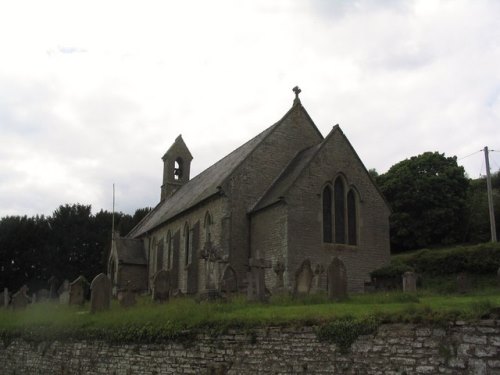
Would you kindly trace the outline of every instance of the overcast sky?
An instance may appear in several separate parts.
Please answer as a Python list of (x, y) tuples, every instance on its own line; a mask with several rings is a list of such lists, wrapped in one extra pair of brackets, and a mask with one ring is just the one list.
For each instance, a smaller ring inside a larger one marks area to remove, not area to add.
[[(461, 158), (488, 146), (500, 151), (500, 1), (397, 1), (272, 0), (128, 1), (80, 1), (20, 0), (0, 2), (0, 215), (51, 214), (61, 203), (90, 203), (95, 211), (112, 208), (112, 183), (116, 184), (116, 209), (130, 214), (139, 208), (159, 203), (163, 154), (180, 133), (194, 156), (192, 177), (282, 117), (291, 107), (294, 95), (291, 88), (300, 85), (302, 103), (324, 135), (338, 122), (367, 167), (382, 173), (397, 162), (426, 151), (436, 151)], [(482, 153), (459, 160), (471, 178), (486, 173)], [(499, 170), (500, 153), (492, 152), (491, 169)]]

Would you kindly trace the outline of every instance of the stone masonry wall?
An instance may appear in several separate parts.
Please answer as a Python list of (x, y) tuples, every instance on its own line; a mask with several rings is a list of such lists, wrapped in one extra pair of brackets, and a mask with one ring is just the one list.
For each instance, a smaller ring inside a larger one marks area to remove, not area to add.
[(319, 342), (312, 327), (296, 328), (270, 328), (251, 331), (231, 331), (219, 337), (200, 335), (190, 344), (173, 343), (141, 345), (137, 344), (113, 345), (103, 342), (46, 342), (35, 344), (16, 340), (7, 345), (0, 341), (0, 373), (4, 375), (40, 374), (49, 375), (76, 374), (80, 375), (101, 374), (109, 375), (162, 374), (389, 374), (500, 374), (500, 322), (489, 320), (473, 325), (460, 323), (444, 328), (409, 325), (382, 325), (376, 334), (359, 337), (347, 355), (341, 354), (334, 344)]

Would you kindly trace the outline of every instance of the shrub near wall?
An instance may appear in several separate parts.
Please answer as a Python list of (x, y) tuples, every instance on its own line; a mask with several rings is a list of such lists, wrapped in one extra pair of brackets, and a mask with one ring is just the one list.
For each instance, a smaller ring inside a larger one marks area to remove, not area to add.
[(390, 265), (379, 269), (371, 273), (372, 277), (392, 279), (397, 278), (400, 280), (400, 276), (407, 271), (412, 271), (422, 274), (434, 276), (447, 274), (449, 275), (464, 272), (472, 274), (495, 274), (500, 266), (500, 244), (488, 243), (472, 246), (462, 246), (446, 249), (425, 249), (407, 254), (402, 254), (393, 257)]

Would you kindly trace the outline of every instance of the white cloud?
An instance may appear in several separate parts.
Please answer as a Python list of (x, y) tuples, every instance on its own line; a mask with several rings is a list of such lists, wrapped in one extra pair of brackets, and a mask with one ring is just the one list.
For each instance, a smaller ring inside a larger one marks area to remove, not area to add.
[[(19, 1), (0, 4), (0, 125), (1, 214), (50, 213), (60, 204), (77, 202), (93, 204), (95, 209), (111, 209), (111, 183), (117, 183), (117, 207), (128, 212), (158, 203), (162, 169), (161, 156), (180, 132), (195, 156), (192, 170), (195, 175), (280, 118), (289, 109), (293, 99), (291, 88), (297, 84), (303, 88), (302, 101), (324, 135), (338, 122), (367, 166), (383, 172), (400, 160), (430, 150), (463, 157), (487, 145), (500, 149), (496, 135), (500, 118), (500, 30), (498, 18), (500, 4), (493, 1), (336, 1), (211, 1), (29, 1)], [(469, 174), (476, 178), (481, 167), (481, 154), (462, 160)], [(492, 168), (499, 161), (492, 152)]]

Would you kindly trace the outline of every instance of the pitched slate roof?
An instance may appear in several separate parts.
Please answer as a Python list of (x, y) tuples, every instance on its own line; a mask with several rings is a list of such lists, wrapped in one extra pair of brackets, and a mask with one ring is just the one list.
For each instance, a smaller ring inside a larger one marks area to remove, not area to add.
[(191, 207), (212, 196), (219, 192), (219, 188), (230, 175), (250, 154), (283, 119), (282, 119), (258, 135), (235, 150), (189, 181), (177, 190), (174, 195), (159, 203), (126, 237), (136, 238), (148, 231), (160, 225)]
[(250, 212), (255, 212), (270, 205), (277, 202), (285, 195), (288, 190), (300, 175), (304, 169), (314, 157), (317, 153), (324, 141), (322, 142), (298, 152), (288, 165), (272, 184), (251, 210)]
[(117, 259), (119, 263), (131, 264), (138, 265), (146, 265), (147, 263), (143, 250), (143, 245), (142, 241), (138, 239), (124, 238), (115, 238), (114, 242), (117, 254)]

